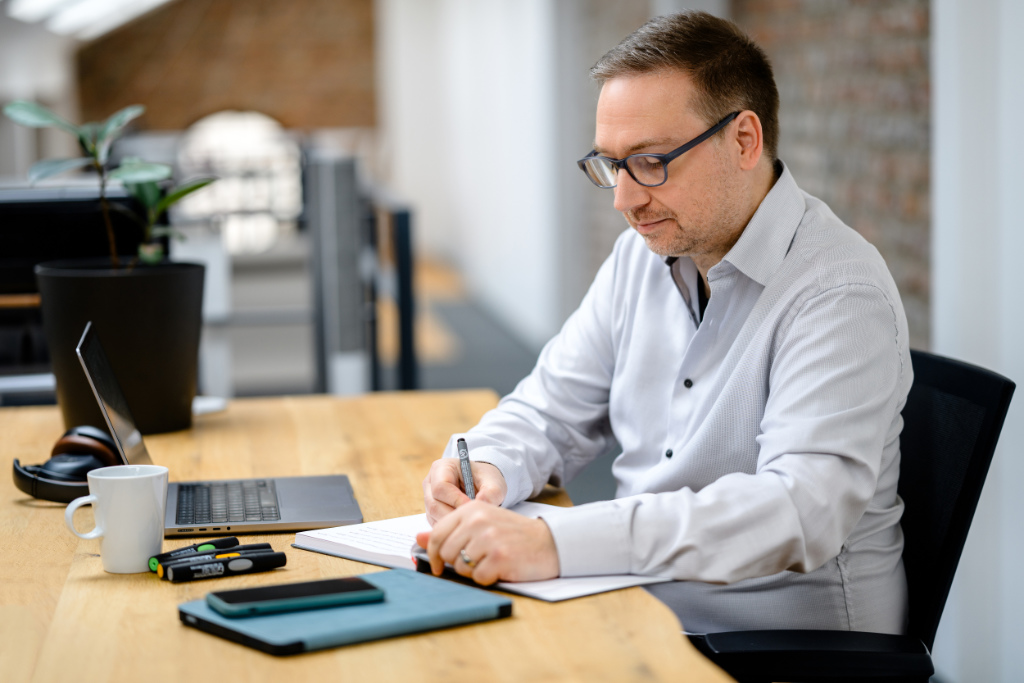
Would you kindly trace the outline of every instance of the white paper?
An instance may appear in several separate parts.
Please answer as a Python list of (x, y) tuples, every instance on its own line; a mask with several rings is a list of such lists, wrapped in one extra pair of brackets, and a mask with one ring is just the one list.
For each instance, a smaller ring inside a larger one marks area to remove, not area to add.
[(425, 514), (420, 514), (369, 523), (303, 532), (301, 535), (344, 544), (355, 549), (382, 554), (389, 554), (401, 557), (407, 556), (417, 533), (431, 530)]
[[(374, 522), (303, 532), (296, 535), (295, 545), (300, 548), (390, 567), (414, 568), (415, 564), (410, 556), (411, 547), (416, 543), (415, 534), (431, 529), (425, 514), (421, 514)], [(566, 577), (534, 582), (500, 582), (494, 585), (497, 589), (548, 601), (558, 601), (645, 584), (664, 582), (670, 579), (632, 575), (603, 575), (605, 576)], [(534, 518), (541, 516), (548, 505), (524, 502), (512, 508), (515, 512)]]

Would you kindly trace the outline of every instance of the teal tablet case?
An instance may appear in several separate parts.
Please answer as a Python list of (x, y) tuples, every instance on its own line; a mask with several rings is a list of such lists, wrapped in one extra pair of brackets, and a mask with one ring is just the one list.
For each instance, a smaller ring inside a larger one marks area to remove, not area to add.
[(360, 576), (385, 592), (384, 602), (350, 605), (303, 611), (243, 617), (225, 617), (209, 607), (205, 600), (197, 600), (179, 605), (179, 617), (184, 624), (275, 655), (287, 655), (511, 616), (512, 604), (510, 599), (473, 587), (405, 569), (395, 569)]

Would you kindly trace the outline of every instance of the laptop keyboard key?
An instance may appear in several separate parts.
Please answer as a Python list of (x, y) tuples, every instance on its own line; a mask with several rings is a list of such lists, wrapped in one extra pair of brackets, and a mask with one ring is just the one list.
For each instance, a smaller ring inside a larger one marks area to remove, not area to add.
[(255, 480), (217, 482), (179, 485), (176, 523), (180, 525), (239, 522), (248, 521), (275, 521), (280, 519), (276, 490), (272, 481)]

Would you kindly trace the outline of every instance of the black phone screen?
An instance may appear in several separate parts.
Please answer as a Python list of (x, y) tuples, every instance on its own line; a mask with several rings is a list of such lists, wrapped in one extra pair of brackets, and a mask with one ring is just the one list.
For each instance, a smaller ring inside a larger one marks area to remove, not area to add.
[(225, 603), (232, 604), (252, 603), (309, 597), (313, 596), (361, 591), (375, 591), (379, 589), (357, 576), (337, 579), (332, 579), (232, 590), (212, 593)]

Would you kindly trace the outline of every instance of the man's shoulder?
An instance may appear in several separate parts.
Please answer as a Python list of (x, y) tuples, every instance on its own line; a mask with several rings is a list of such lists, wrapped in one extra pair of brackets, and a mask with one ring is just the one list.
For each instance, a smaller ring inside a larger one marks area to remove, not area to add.
[(878, 287), (888, 297), (898, 298), (896, 287), (886, 264), (878, 249), (854, 229), (847, 225), (821, 200), (804, 193), (807, 209), (798, 227), (788, 254), (777, 275), (776, 284), (795, 284), (796, 280), (821, 291), (846, 285), (866, 285)]

